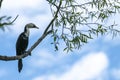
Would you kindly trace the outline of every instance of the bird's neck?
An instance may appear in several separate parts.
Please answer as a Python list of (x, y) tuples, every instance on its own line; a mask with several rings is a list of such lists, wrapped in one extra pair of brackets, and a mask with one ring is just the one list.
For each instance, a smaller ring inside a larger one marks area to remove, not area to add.
[(25, 27), (24, 32), (27, 38), (28, 36), (29, 38), (29, 32), (30, 32), (28, 27)]

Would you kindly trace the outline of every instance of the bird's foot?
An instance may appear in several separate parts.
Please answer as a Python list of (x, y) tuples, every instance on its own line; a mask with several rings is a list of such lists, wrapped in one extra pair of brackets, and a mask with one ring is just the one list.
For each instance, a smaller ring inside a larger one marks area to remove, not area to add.
[(29, 51), (25, 51), (25, 53), (29, 53), (30, 57), (31, 56), (31, 52)]

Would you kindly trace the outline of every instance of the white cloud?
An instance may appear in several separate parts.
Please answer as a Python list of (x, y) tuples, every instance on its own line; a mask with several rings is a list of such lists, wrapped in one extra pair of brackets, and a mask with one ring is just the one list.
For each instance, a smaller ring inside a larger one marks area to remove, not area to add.
[[(39, 29), (34, 31), (35, 30), (31, 30), (32, 34), (33, 33), (40, 32), (38, 33), (43, 32), (43, 29), (44, 31), (51, 19), (51, 16), (47, 14), (45, 15), (36, 15), (35, 17), (31, 17), (31, 18), (24, 15), (20, 15), (15, 22), (14, 25), (9, 26), (9, 27), (12, 31), (14, 34), (19, 34), (24, 30), (24, 26), (28, 23), (32, 23), (31, 22), (35, 24), (35, 25), (39, 27)], [(48, 16), (50, 17), (45, 17)], [(33, 31), (34, 32), (32, 32), (32, 31)], [(11, 32), (10, 31), (10, 33), (11, 33)]]
[[(37, 7), (38, 5), (43, 3), (43, 0), (33, 0), (35, 1), (31, 0), (4, 0), (2, 5), (4, 9), (5, 8), (8, 9), (8, 8), (17, 9), (15, 8), (20, 8), (33, 7)], [(6, 6), (3, 5), (8, 5)]]
[(66, 72), (60, 76), (56, 75), (57, 74), (52, 75), (42, 76), (34, 78), (33, 80), (90, 80), (96, 78), (100, 75), (101, 75), (104, 70), (108, 67), (108, 60), (105, 54), (106, 53), (101, 52), (99, 53), (91, 53), (81, 59), (76, 63)]
[(49, 8), (48, 9), (49, 5), (47, 2), (48, 1), (40, 0), (33, 0), (35, 1), (31, 0), (18, 0), (20, 1), (16, 0), (4, 0), (2, 4), (1, 13), (1, 14), (5, 15), (9, 15), (13, 16), (14, 14), (14, 16), (18, 14), (18, 15), (22, 15), (23, 14), (24, 15), (31, 16), (32, 18), (33, 14), (40, 14), (46, 11), (47, 12)]
[[(62, 76), (61, 80), (86, 80), (91, 79), (99, 75), (100, 75), (101, 72), (106, 68), (107, 68), (108, 64), (108, 62), (107, 58), (104, 53), (98, 53), (96, 54), (90, 54), (85, 57), (79, 62), (75, 64), (73, 68), (72, 68), (70, 72), (67, 73), (63, 76)], [(70, 76), (72, 77), (69, 77)]]
[[(34, 67), (43, 67), (47, 66), (47, 67), (54, 63), (55, 60), (53, 59), (55, 59), (53, 55), (51, 55), (53, 54), (49, 52), (49, 51), (41, 49), (42, 50), (38, 50), (36, 54), (35, 53), (29, 61), (29, 65), (30, 65)], [(31, 65), (31, 64), (32, 64), (33, 65)]]
[(24, 29), (25, 24), (26, 24), (29, 19), (25, 16), (23, 15), (24, 16), (19, 16), (15, 22), (13, 26), (12, 24), (9, 28), (13, 31), (14, 34), (20, 34)]
[[(14, 21), (14, 25), (9, 26), (8, 29), (9, 29), (12, 31), (7, 30), (7, 29), (5, 30), (9, 33), (8, 34), (12, 32), (14, 34), (20, 34), (24, 29), (25, 24), (29, 23), (31, 22), (36, 24), (39, 28), (40, 29), (35, 31), (31, 30), (32, 33), (41, 32), (44, 30), (50, 21), (52, 17), (51, 14), (50, 9), (47, 7), (49, 7), (47, 2), (43, 0), (33, 0), (35, 1), (31, 0), (4, 0), (2, 6), (2, 11), (1, 11), (3, 15), (9, 15), (7, 16), (11, 15), (13, 20), (14, 18), (17, 14), (19, 15), (15, 22)], [(14, 3), (16, 4), (13, 4)]]
[[(32, 55), (32, 58), (28, 61), (30, 62), (26, 62), (30, 64), (29, 65), (35, 68), (44, 67), (46, 66), (47, 67), (58, 65), (63, 64), (64, 66), (64, 67), (66, 66), (62, 63), (65, 63), (66, 58), (67, 58), (71, 55), (66, 54), (64, 51), (64, 54), (62, 50), (60, 50), (59, 49), (58, 54), (51, 53), (50, 50), (51, 49), (47, 49), (45, 47), (41, 48), (40, 48), (34, 52), (36, 54)], [(40, 46), (44, 46), (42, 45), (46, 46), (47, 45), (46, 42)], [(67, 64), (66, 65), (67, 67)]]

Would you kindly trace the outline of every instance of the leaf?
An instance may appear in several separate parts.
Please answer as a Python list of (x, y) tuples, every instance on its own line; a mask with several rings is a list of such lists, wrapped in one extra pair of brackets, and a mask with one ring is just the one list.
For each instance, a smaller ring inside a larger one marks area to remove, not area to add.
[(65, 51), (69, 48), (67, 46), (66, 49), (65, 47), (63, 51)]
[(54, 36), (54, 42), (56, 42), (56, 36)]
[(58, 51), (58, 47), (55, 43), (55, 50)]

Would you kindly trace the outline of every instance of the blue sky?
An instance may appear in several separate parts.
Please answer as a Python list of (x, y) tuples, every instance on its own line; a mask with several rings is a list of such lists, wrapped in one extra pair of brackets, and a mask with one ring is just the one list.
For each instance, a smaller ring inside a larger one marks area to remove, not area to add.
[[(24, 59), (23, 63), (24, 65), (23, 69), (21, 73), (18, 73), (17, 68), (17, 61), (10, 61), (4, 62), (6, 61), (0, 61), (0, 80), (120, 80), (120, 52), (119, 54), (120, 46), (120, 36), (115, 37), (117, 38), (112, 39), (111, 35), (106, 35), (108, 36), (103, 36), (95, 37), (95, 39), (94, 40), (90, 40), (89, 43), (84, 45), (80, 50), (76, 50), (72, 52), (68, 53), (62, 51), (62, 45), (58, 48), (60, 48), (59, 51), (55, 52), (54, 50), (54, 46), (50, 44), (52, 41), (51, 36), (46, 37), (39, 46), (36, 47), (33, 52), (32, 56), (30, 56)], [(4, 0), (3, 3), (0, 16), (5, 15), (11, 16), (14, 18), (18, 14), (19, 16), (13, 25), (7, 27), (5, 32), (1, 31), (0, 32), (1, 39), (0, 40), (0, 45), (1, 43), (0, 50), (0, 55), (7, 55), (11, 56), (16, 54), (15, 51), (15, 44), (19, 34), (23, 31), (24, 27), (24, 25), (30, 22), (32, 22), (36, 24), (40, 29), (39, 30), (33, 29), (35, 30), (31, 30), (29, 47), (28, 48), (38, 39), (52, 18), (49, 7), (48, 3), (44, 0), (34, 0)], [(105, 22), (109, 23), (113, 21), (113, 18), (119, 25), (119, 19), (120, 15), (119, 14), (110, 18)]]

